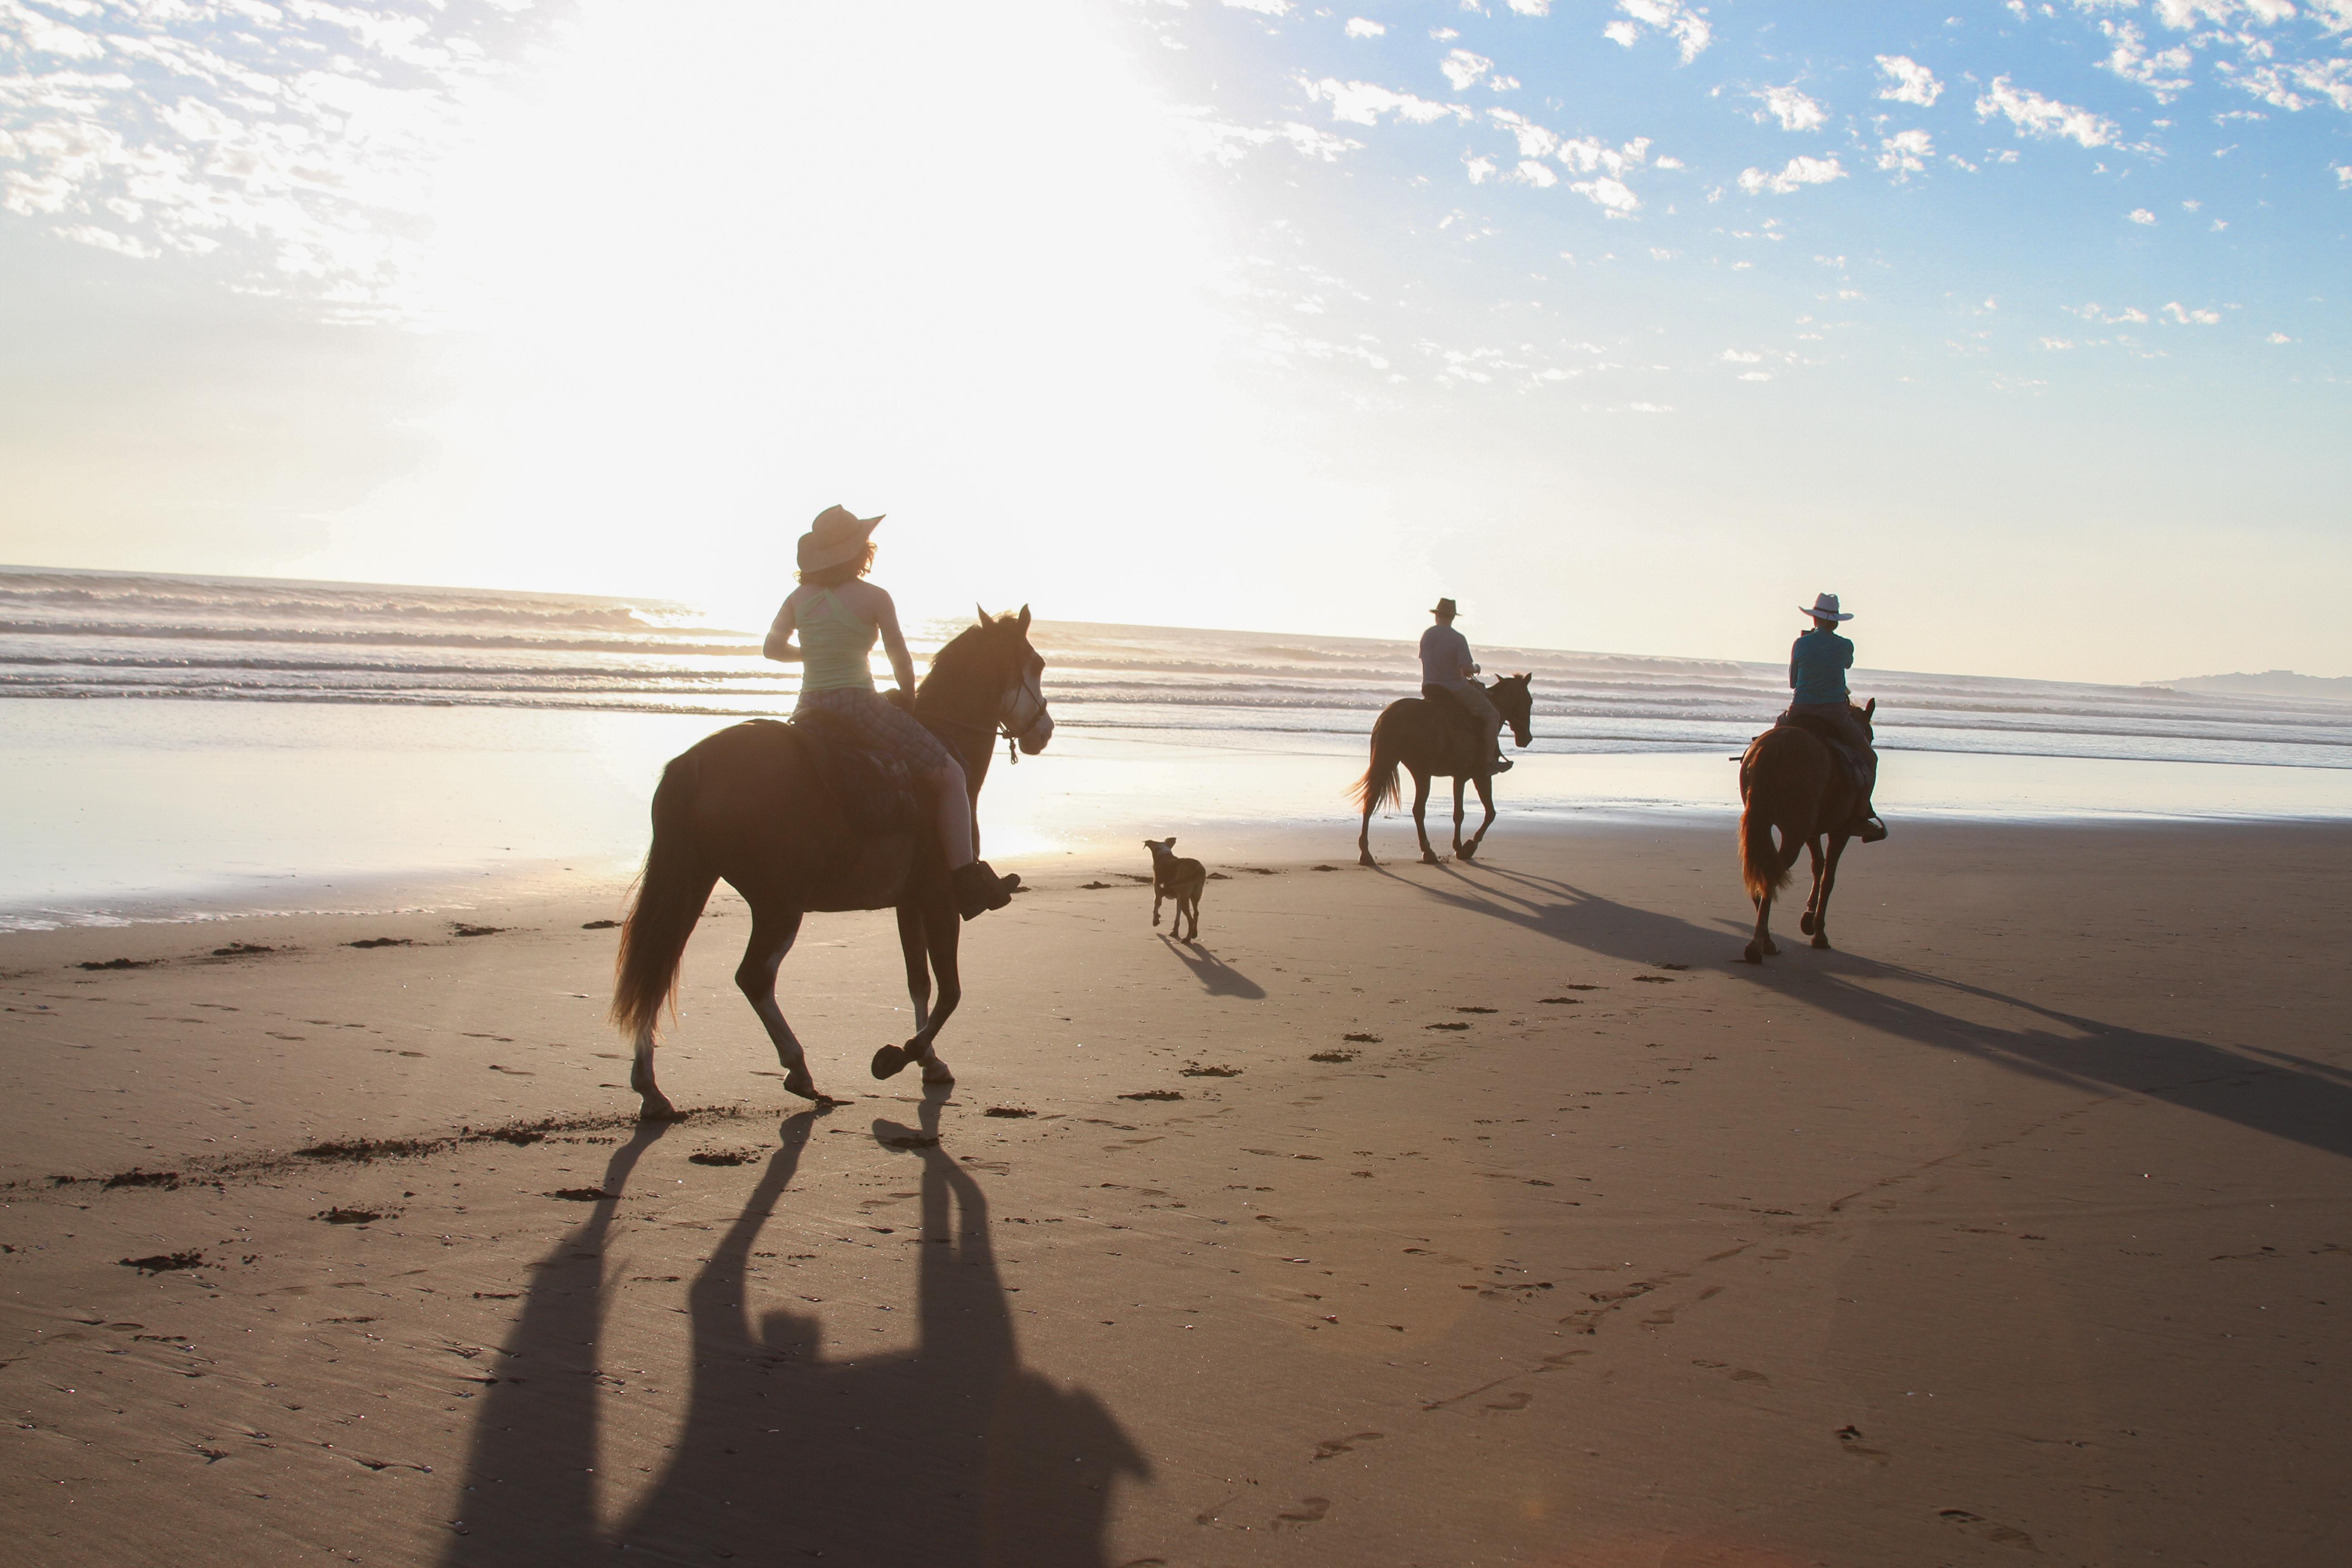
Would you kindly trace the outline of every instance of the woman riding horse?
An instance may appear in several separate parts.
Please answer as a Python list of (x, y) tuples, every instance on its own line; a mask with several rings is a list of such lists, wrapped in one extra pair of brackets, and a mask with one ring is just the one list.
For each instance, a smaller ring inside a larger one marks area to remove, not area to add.
[[(897, 757), (924, 781), (932, 797), (936, 831), (962, 919), (1007, 906), (1019, 878), (999, 876), (976, 858), (972, 803), (962, 766), (910, 712), (916, 684), (913, 668), (888, 592), (866, 579), (877, 553), (869, 534), (883, 516), (861, 519), (836, 504), (818, 515), (798, 543), (798, 587), (784, 600), (764, 641), (764, 658), (804, 665), (796, 715), (815, 711), (830, 717), (861, 747)], [(869, 659), (878, 634), (899, 687), (894, 700), (884, 699), (875, 689)]]

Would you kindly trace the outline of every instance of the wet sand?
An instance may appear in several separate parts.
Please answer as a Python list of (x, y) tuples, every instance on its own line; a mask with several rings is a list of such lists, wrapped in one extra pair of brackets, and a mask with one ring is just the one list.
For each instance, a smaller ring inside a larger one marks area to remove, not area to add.
[(887, 916), (813, 918), (786, 968), (782, 998), (837, 1109), (795, 1110), (730, 974), (748, 921), (724, 897), (694, 942), (662, 1080), (688, 1119), (639, 1130), (603, 1005), (617, 890), (425, 915), (255, 920), (0, 937), (0, 1034), (12, 1076), (0, 1206), (0, 1379), (11, 1417), (0, 1501), (13, 1563), (93, 1564), (341, 1561), (481, 1565), (629, 1560), (1043, 1564), (1702, 1564), (2346, 1561), (2345, 1312), (2352, 1304), (2352, 986), (2333, 947), (2352, 863), (2347, 827), (1911, 826), (1848, 860), (1824, 952), (1779, 921), (1783, 954), (1759, 969), (1736, 963), (1748, 923), (1723, 826), (1534, 831), (1504, 820), (1482, 865), (1416, 866), (1388, 823), (1382, 872), (1356, 868), (1344, 838), (1236, 865), (1210, 838), (1165, 826), (1212, 868), (1197, 948), (1153, 932), (1146, 857), (1056, 865), (1008, 911), (966, 928), (967, 1003), (942, 1046), (961, 1080), (945, 1096), (866, 1077), (866, 1057), (909, 1025)]

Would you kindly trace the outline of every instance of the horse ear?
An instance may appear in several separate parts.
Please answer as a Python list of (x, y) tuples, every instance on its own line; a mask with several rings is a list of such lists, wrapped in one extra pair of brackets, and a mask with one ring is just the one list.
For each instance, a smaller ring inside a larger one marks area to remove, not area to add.
[(1865, 717), (1874, 715), (1875, 704), (1875, 699), (1872, 698), (1865, 705), (1864, 710)]
[(1019, 627), (1025, 636), (1031, 626), (1032, 620), (1030, 608), (1025, 603), (1019, 613)]
[(989, 615), (982, 606), (976, 604), (975, 607), (978, 617), (978, 625), (983, 628), (989, 627), (992, 623)]

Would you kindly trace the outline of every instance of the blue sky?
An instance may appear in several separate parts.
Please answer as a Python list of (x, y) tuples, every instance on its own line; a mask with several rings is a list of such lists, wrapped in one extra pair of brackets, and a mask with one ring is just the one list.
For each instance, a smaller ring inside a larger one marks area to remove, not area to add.
[(1030, 599), (1047, 616), (1410, 636), (1434, 592), (1462, 598), (1474, 637), (1624, 651), (1770, 658), (1818, 588), (1854, 603), (1866, 663), (2126, 680), (2270, 666), (2351, 673), (2344, 291), (2352, 199), (2352, 0), (1842, 6), (1587, 0), (1316, 7), (1284, 0), (1039, 0), (1018, 7), (474, 0), (338, 6), (310, 0), (0, 0), (0, 559), (687, 594), (751, 608), (781, 590), (791, 532), (830, 500), (892, 512), (884, 578), (919, 607)]

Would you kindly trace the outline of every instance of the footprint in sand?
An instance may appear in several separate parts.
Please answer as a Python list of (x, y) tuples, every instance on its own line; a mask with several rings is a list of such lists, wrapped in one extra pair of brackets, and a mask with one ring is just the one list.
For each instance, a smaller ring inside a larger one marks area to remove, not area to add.
[(1353, 1452), (1355, 1444), (1383, 1440), (1386, 1435), (1375, 1430), (1349, 1434), (1343, 1437), (1319, 1441), (1312, 1458), (1316, 1460), (1327, 1459), (1346, 1453)]
[(1988, 1520), (1969, 1510), (1958, 1509), (1948, 1509), (1939, 1511), (1938, 1518), (1996, 1543), (2036, 1550), (2033, 1538), (2025, 1531)]
[(1301, 1500), (1297, 1510), (1277, 1514), (1275, 1522), (1277, 1526), (1283, 1524), (1303, 1525), (1319, 1521), (1328, 1517), (1331, 1505), (1330, 1500), (1318, 1497), (1309, 1497)]
[(1503, 1400), (1487, 1403), (1485, 1406), (1486, 1410), (1507, 1413), (1524, 1410), (1532, 1400), (1531, 1393), (1520, 1391), (1509, 1394)]

